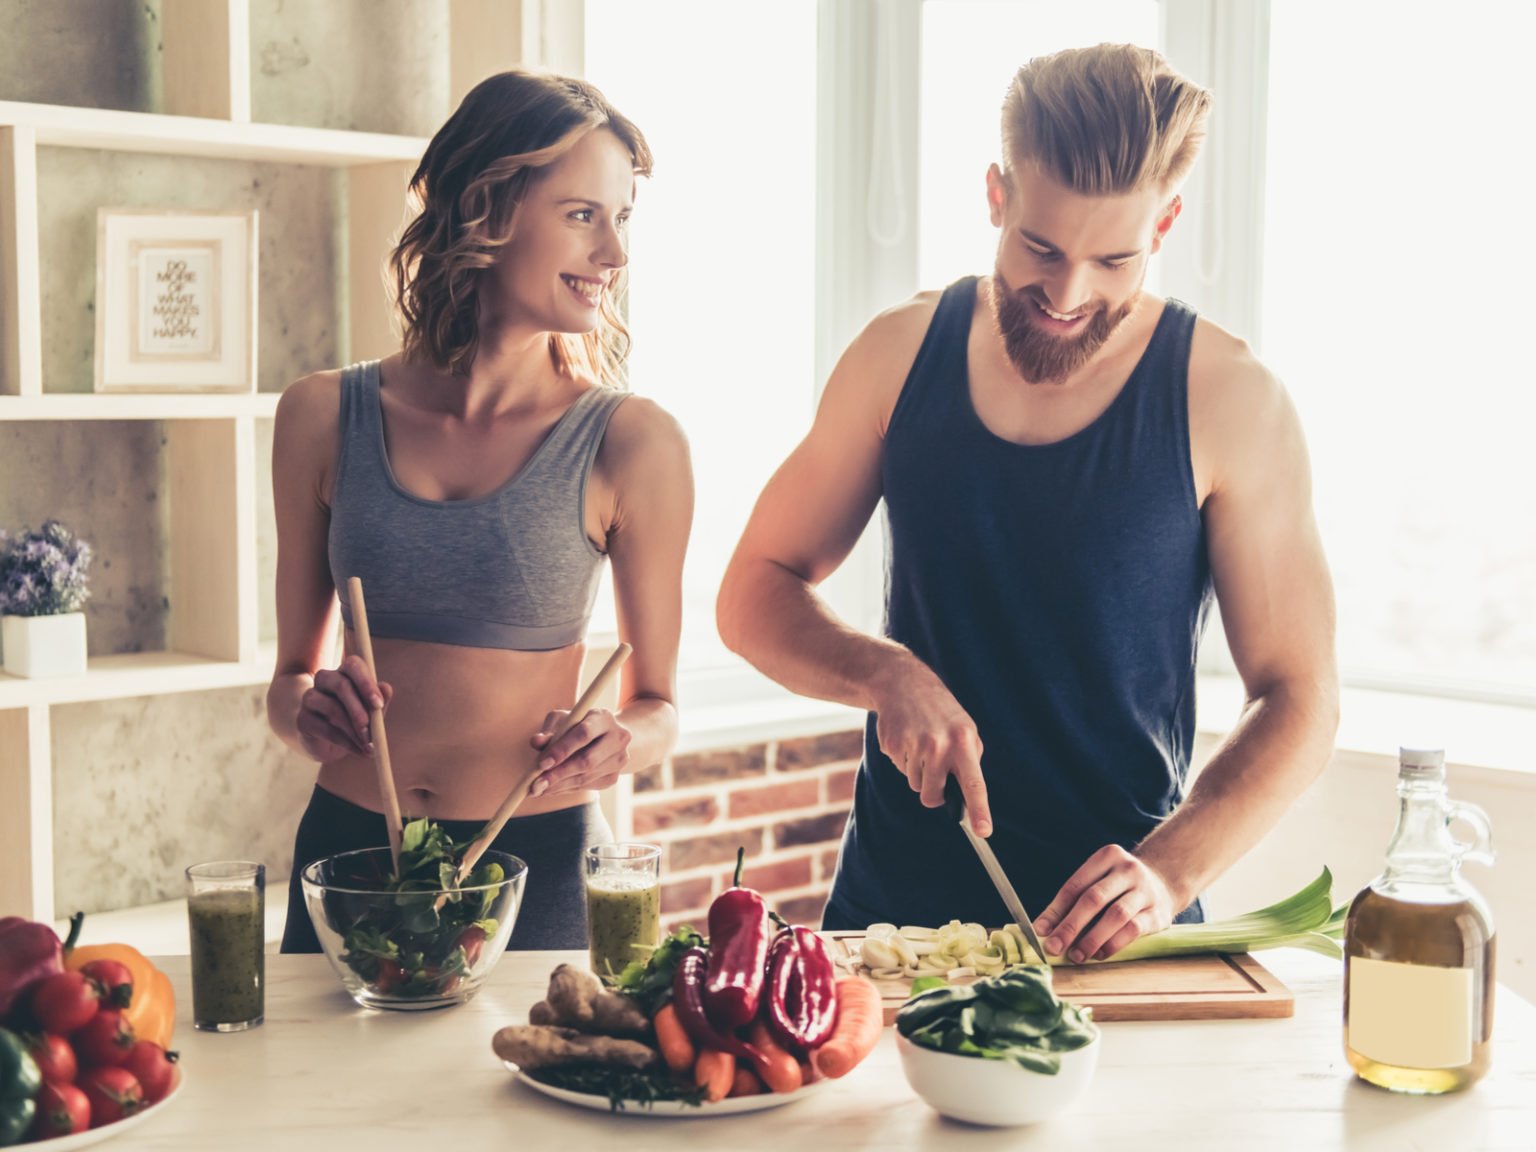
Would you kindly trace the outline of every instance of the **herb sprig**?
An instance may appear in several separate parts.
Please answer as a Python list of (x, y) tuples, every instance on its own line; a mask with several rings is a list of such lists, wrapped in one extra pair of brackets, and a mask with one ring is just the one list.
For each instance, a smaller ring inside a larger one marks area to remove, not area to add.
[(645, 962), (633, 961), (622, 970), (616, 979), (617, 990), (636, 999), (648, 1017), (654, 1017), (657, 1010), (671, 998), (674, 975), (683, 954), (691, 948), (707, 946), (707, 939), (690, 926), (685, 925), (664, 939)]
[(589, 1095), (607, 1096), (612, 1111), (619, 1112), (632, 1104), (647, 1109), (659, 1101), (674, 1101), (693, 1106), (700, 1106), (705, 1100), (705, 1089), (696, 1085), (677, 1082), (665, 1069), (648, 1072), (608, 1065), (570, 1065), (543, 1069), (526, 1074), (550, 1086)]

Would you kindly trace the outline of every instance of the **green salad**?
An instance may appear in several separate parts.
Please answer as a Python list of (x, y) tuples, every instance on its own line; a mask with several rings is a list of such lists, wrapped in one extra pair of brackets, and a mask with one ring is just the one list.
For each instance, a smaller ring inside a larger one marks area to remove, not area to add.
[(1033, 965), (1013, 968), (966, 985), (951, 985), (939, 977), (925, 977), (913, 983), (914, 996), (901, 1007), (895, 1020), (898, 1032), (912, 1043), (941, 1052), (986, 1059), (1009, 1060), (1026, 1069), (1048, 1075), (1058, 1074), (1062, 1053), (1085, 1047), (1096, 1039), (1099, 1030), (1091, 1018), (1091, 1011), (1059, 999), (1053, 992), (1050, 967)]
[[(496, 934), (498, 922), (490, 913), (506, 874), (497, 862), (480, 863), (460, 886), (455, 879), (463, 850), (440, 826), (423, 818), (408, 822), (403, 830), (398, 873), (380, 885), (381, 894), (360, 902), (349, 901), (345, 917), (337, 917), (345, 948), (340, 959), (379, 994), (417, 1000), (453, 993), (470, 971), (488, 939)], [(437, 907), (438, 896), (448, 892), (441, 908)]]

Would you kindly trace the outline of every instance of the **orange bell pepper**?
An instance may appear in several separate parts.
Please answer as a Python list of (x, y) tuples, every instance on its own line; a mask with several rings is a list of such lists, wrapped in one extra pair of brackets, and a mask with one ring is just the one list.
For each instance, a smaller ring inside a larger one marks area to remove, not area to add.
[(123, 1014), (133, 1028), (137, 1039), (153, 1041), (168, 1050), (174, 1029), (175, 1015), (175, 1001), (174, 992), (168, 976), (156, 968), (139, 951), (125, 944), (106, 944), (75, 947), (64, 956), (65, 971), (76, 971), (94, 960), (108, 959), (123, 963), (131, 972), (134, 990), (130, 1004)]

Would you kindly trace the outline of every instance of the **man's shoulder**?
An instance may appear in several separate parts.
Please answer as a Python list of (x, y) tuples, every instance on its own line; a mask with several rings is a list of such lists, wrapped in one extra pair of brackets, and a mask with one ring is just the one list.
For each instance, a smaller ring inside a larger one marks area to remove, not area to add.
[(880, 406), (888, 411), (906, 380), (938, 307), (943, 292), (922, 292), (881, 312), (869, 321), (847, 349), (836, 375), (844, 377), (860, 392), (880, 396)]
[(1260, 360), (1246, 341), (1202, 316), (1196, 320), (1192, 337), (1188, 376), (1191, 414), (1193, 418), (1210, 417), (1223, 421), (1264, 412), (1283, 398), (1285, 389), (1278, 377)]

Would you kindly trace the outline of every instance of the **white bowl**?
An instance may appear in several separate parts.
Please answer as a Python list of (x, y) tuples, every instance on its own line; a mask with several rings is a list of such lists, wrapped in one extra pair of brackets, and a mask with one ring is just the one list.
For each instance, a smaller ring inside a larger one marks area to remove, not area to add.
[(1014, 1126), (1041, 1122), (1072, 1108), (1086, 1093), (1096, 1069), (1102, 1037), (1097, 1031), (1091, 1044), (1061, 1054), (1061, 1068), (1055, 1077), (1026, 1069), (1011, 1061), (944, 1053), (912, 1043), (898, 1032), (897, 1043), (903, 1071), (912, 1089), (936, 1111), (951, 1118), (979, 1125)]

